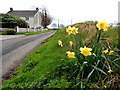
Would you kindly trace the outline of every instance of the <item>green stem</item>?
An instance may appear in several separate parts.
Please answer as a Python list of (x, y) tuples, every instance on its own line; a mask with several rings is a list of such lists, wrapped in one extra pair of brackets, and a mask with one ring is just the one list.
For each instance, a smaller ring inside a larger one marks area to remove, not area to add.
[[(73, 35), (74, 39), (76, 42), (76, 46), (79, 46), (79, 42), (78, 42), (76, 37), (77, 36)], [(79, 48), (77, 47), (76, 47), (77, 49)]]
[(78, 64), (80, 67), (81, 63), (79, 58), (81, 57), (77, 57)]
[[(76, 43), (76, 45), (75, 50), (77, 55), (79, 55), (80, 51), (79, 50), (79, 43), (75, 35), (73, 35), (74, 39)], [(78, 58), (79, 60), (79, 57)]]
[(99, 43), (101, 34), (101, 31), (98, 31), (98, 36), (97, 43)]
[(83, 88), (83, 83), (82, 82), (84, 74), (84, 72), (83, 70), (81, 77), (81, 88)]

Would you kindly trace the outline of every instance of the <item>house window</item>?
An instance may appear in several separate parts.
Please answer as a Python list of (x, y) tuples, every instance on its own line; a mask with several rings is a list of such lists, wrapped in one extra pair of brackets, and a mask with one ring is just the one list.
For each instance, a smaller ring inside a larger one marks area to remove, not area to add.
[(25, 20), (29, 20), (29, 17), (25, 17)]

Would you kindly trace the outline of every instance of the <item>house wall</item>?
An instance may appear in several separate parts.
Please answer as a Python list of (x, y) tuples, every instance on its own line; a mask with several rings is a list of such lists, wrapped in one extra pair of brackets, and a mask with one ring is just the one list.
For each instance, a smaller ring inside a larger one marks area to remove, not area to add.
[(26, 17), (20, 17), (20, 18), (24, 20), (29, 24), (30, 28), (34, 28), (35, 27), (34, 22), (34, 17), (27, 17), (28, 18), (30, 19), (26, 20)]
[(35, 28), (40, 27), (41, 27), (41, 17), (40, 12), (37, 12), (34, 16), (34, 22)]
[(29, 28), (36, 28), (41, 27), (41, 21), (42, 19), (40, 14), (42, 13), (38, 12), (32, 17), (19, 17), (24, 20), (29, 24)]
[(30, 19), (26, 20), (26, 17), (21, 17), (20, 18), (24, 20), (29, 24), (30, 28), (36, 28), (41, 27), (41, 17), (40, 12), (38, 12), (33, 16), (35, 17), (27, 17), (28, 18)]
[(35, 27), (34, 22), (34, 17), (29, 17), (29, 22), (28, 20), (30, 27), (30, 28), (34, 28)]

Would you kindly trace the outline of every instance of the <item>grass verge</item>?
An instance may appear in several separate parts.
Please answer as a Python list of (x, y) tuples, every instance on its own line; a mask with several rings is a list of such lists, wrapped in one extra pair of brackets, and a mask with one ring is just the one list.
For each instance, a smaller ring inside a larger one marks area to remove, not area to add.
[(34, 32), (17, 32), (17, 34), (22, 34), (27, 35), (31, 35), (43, 33), (50, 32), (52, 30), (48, 30), (46, 31)]
[[(50, 73), (54, 73), (55, 68), (59, 65), (60, 65), (61, 61), (60, 59), (62, 59), (66, 57), (60, 53), (65, 53), (65, 49), (64, 51), (65, 46), (61, 51), (61, 49), (57, 44), (57, 40), (64, 36), (63, 31), (59, 30), (59, 32), (58, 32), (44, 44), (36, 49), (35, 51), (28, 55), (28, 56), (25, 60), (25, 62), (20, 66), (22, 67), (19, 67), (15, 73), (15, 77), (14, 75), (12, 79), (11, 77), (11, 80), (6, 80), (4, 83), (3, 89), (4, 88), (12, 88), (10, 87), (17, 88), (26, 88), (39, 87), (38, 83), (40, 84), (39, 82), (41, 81), (41, 85), (45, 84), (48, 82), (44, 82), (47, 78), (45, 77), (49, 75), (51, 76), (49, 77), (54, 78), (54, 75), (51, 75), (50, 74)], [(50, 83), (50, 80), (49, 81)], [(31, 84), (32, 83), (34, 84)]]
[(7, 32), (0, 32), (0, 35), (7, 35)]
[[(37, 34), (44, 33), (52, 31), (53, 30), (48, 30), (46, 31), (33, 32), (18, 32), (15, 34), (20, 35), (22, 34), (23, 35), (32, 35)], [(7, 35), (7, 32), (0, 32), (0, 35)]]

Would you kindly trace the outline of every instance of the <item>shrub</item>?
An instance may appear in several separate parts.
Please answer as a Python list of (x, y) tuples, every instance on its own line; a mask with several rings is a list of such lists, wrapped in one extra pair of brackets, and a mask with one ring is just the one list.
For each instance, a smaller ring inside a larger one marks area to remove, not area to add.
[(0, 17), (0, 27), (5, 28), (16, 28), (14, 27), (18, 26), (22, 28), (24, 28), (28, 27), (28, 23), (24, 20), (16, 16), (12, 16), (7, 14), (1, 14)]
[(7, 35), (15, 35), (16, 33), (17, 32), (13, 29), (8, 29), (7, 31)]

